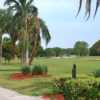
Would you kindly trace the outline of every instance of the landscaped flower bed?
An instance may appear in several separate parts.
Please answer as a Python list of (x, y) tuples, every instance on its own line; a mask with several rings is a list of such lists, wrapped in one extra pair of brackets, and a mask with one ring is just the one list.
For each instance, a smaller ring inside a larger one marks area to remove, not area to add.
[(22, 67), (21, 72), (17, 73), (13, 73), (10, 78), (13, 80), (21, 80), (35, 77), (47, 77), (51, 75), (48, 75), (48, 71), (47, 66), (35, 65), (31, 68), (26, 66), (24, 67)]
[(48, 99), (53, 100), (64, 100), (64, 99), (63, 95), (59, 94), (55, 94), (57, 95), (49, 95), (43, 96), (43, 99), (46, 100), (50, 100)]
[(27, 74), (19, 73), (15, 73), (11, 75), (10, 78), (12, 80), (22, 80), (32, 78), (37, 77), (35, 78), (44, 77), (49, 77), (49, 75), (45, 74), (38, 75), (40, 74), (36, 75), (34, 74), (33, 76), (31, 73)]

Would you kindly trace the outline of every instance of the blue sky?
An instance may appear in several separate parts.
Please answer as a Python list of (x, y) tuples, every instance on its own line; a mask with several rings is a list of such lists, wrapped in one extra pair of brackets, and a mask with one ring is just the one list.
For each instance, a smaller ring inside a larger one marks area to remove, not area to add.
[[(46, 23), (47, 24), (51, 34), (52, 38), (48, 46), (49, 47), (57, 47), (68, 48), (73, 47), (76, 41), (84, 41), (88, 42), (90, 46), (96, 41), (100, 39), (100, 10), (98, 13), (95, 19), (95, 21), (92, 17), (88, 20), (90, 21), (85, 21), (84, 18), (84, 10), (81, 11), (80, 15), (76, 18), (75, 16), (77, 12), (78, 8), (78, 1), (80, 0), (35, 0), (35, 4), (39, 9), (39, 15)], [(0, 0), (0, 6), (3, 7), (3, 4), (4, 0)], [(44, 42), (45, 41), (42, 41), (42, 44), (45, 48)], [(93, 9), (94, 11), (94, 6)], [(92, 14), (93, 16), (93, 13)]]

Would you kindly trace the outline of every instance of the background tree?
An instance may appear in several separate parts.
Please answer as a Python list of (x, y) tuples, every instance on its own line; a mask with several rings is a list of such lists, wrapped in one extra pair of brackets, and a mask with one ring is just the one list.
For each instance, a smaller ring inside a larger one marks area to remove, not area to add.
[(6, 33), (7, 31), (7, 27), (6, 27), (8, 23), (9, 23), (12, 16), (11, 15), (8, 11), (9, 10), (4, 9), (0, 9), (0, 63), (2, 60), (2, 37), (3, 33)]
[(3, 54), (2, 54), (6, 62), (7, 60), (8, 62), (15, 57), (14, 56), (14, 55), (12, 43), (11, 39), (7, 38), (4, 38), (3, 41), (3, 45), (2, 43), (3, 47)]
[(74, 51), (73, 48), (67, 48), (66, 51), (67, 56), (74, 55)]
[(100, 40), (99, 40), (94, 44), (93, 45), (90, 49), (90, 56), (100, 56)]
[(46, 57), (46, 55), (45, 51), (42, 46), (40, 46), (37, 51), (37, 55), (35, 56), (40, 57)]
[(74, 53), (79, 56), (84, 56), (88, 55), (89, 51), (88, 53), (88, 43), (87, 43), (83, 41), (77, 41), (74, 46)]

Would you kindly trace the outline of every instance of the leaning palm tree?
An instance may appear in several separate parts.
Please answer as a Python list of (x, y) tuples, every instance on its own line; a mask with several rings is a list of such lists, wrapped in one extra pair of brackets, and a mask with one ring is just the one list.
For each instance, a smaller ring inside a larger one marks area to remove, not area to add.
[[(82, 3), (85, 1), (85, 10), (86, 8), (85, 15), (87, 16), (87, 20), (88, 20), (91, 14), (91, 9), (92, 5), (91, 7), (92, 2), (94, 2), (94, 0), (83, 0), (79, 0), (79, 9), (77, 15), (79, 14), (82, 7)], [(100, 7), (100, 0), (95, 0), (96, 1), (96, 5), (95, 9), (94, 16), (95, 17), (99, 7)]]
[[(23, 45), (21, 46), (23, 46), (22, 55), (22, 60), (23, 64), (28, 65), (29, 63), (29, 50), (30, 36), (34, 36), (32, 37), (31, 38), (31, 42), (33, 43), (32, 46), (33, 46), (32, 53), (30, 59), (31, 57), (30, 64), (32, 61), (32, 57), (33, 59), (37, 46), (38, 42), (39, 44), (40, 38), (40, 18), (38, 16), (38, 9), (32, 4), (34, 0), (6, 0), (5, 4), (8, 5), (8, 9), (12, 11), (13, 12), (13, 16), (15, 23), (14, 27), (16, 27), (17, 24), (17, 30), (15, 30), (12, 32), (16, 31), (14, 32), (17, 33), (18, 38)], [(43, 33), (44, 35), (43, 36), (45, 39), (48, 38), (46, 34), (49, 34), (49, 40), (50, 38), (49, 30), (48, 33), (46, 31), (42, 31), (46, 33), (45, 34)], [(33, 41), (35, 42), (32, 42)]]
[[(33, 30), (34, 32), (31, 33), (40, 33), (38, 34), (31, 34), (30, 40), (32, 41), (30, 41), (32, 45), (32, 52), (30, 57), (29, 64), (30, 66), (32, 63), (33, 59), (37, 53), (37, 49), (40, 47), (41, 41), (41, 35), (43, 40), (44, 39), (46, 43), (46, 46), (48, 44), (51, 38), (49, 31), (47, 26), (43, 20), (39, 18), (37, 21), (38, 21), (39, 26), (36, 30), (36, 26)], [(37, 31), (40, 31), (40, 29), (42, 34), (39, 34), (41, 33)]]

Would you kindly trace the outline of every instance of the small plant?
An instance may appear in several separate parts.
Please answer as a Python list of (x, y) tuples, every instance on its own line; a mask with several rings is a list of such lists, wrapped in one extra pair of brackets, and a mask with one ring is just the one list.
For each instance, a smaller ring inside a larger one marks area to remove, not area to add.
[(38, 75), (42, 74), (43, 71), (40, 65), (34, 65), (32, 69), (32, 75)]
[(48, 70), (47, 66), (35, 65), (32, 67), (32, 75), (38, 75), (47, 74)]
[(96, 77), (100, 77), (100, 70), (95, 70), (97, 71), (93, 72), (93, 75)]
[(30, 67), (26, 66), (25, 66), (21, 68), (21, 72), (25, 75), (30, 73), (31, 72)]
[(48, 72), (48, 67), (46, 66), (42, 66), (43, 72), (45, 74), (49, 73)]

